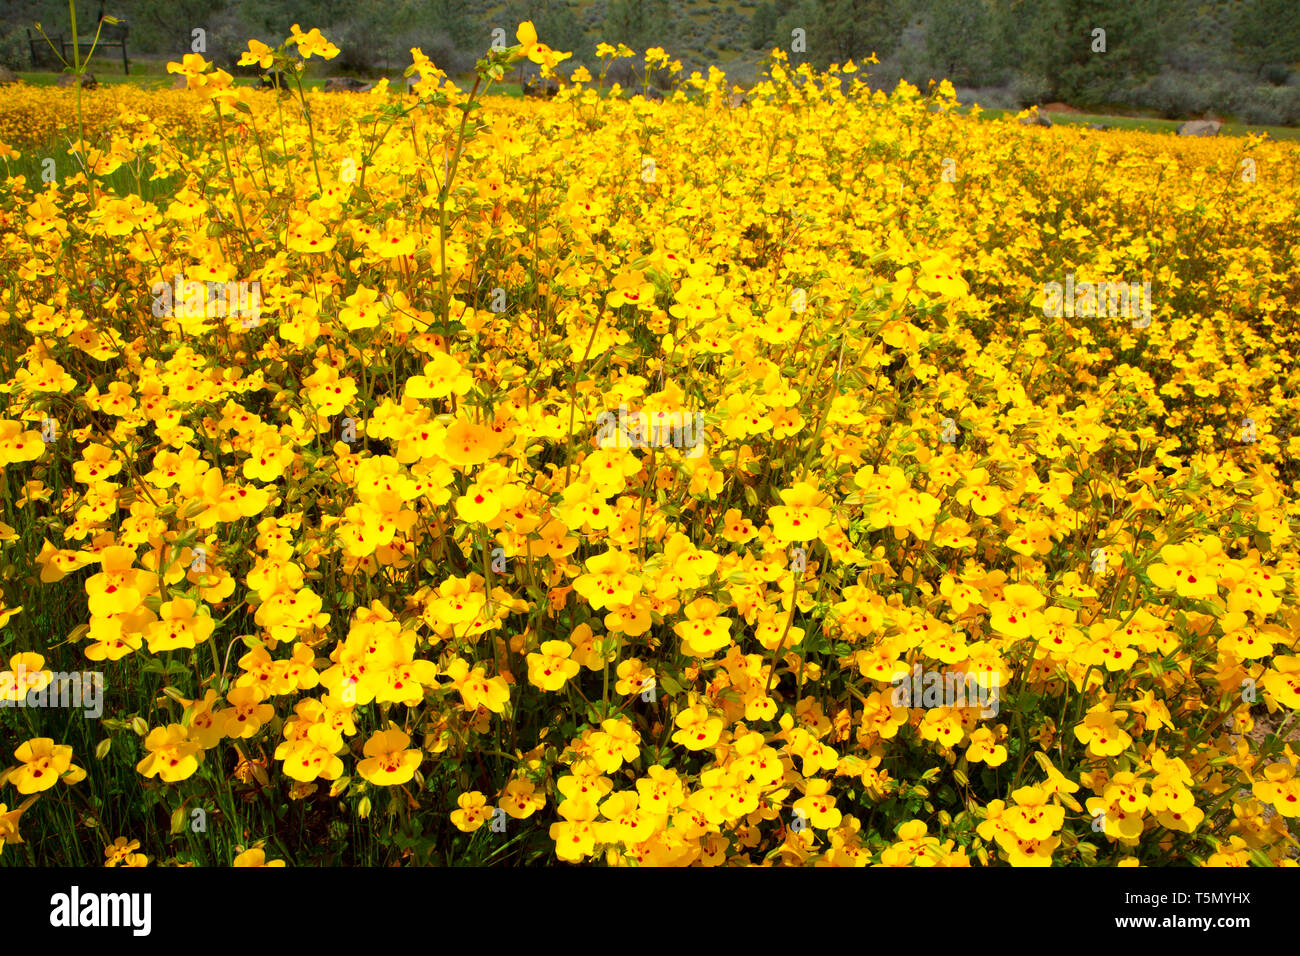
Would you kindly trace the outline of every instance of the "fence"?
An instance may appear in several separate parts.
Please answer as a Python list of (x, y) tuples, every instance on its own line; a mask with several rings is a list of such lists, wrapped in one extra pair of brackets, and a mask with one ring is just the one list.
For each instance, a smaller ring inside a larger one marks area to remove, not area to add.
[[(71, 51), (74, 43), (60, 34), (48, 35), (49, 41), (38, 35), (34, 36), (28, 28), (27, 34), (33, 69), (48, 69), (61, 70), (63, 67), (51, 46), (57, 48), (65, 61), (72, 62)], [(78, 44), (82, 60), (88, 56), (93, 46), (97, 51), (120, 50), (124, 74), (129, 75), (129, 64), (126, 46), (126, 37), (124, 33), (117, 38), (106, 38), (103, 33), (97, 45), (92, 39), (82, 38)]]

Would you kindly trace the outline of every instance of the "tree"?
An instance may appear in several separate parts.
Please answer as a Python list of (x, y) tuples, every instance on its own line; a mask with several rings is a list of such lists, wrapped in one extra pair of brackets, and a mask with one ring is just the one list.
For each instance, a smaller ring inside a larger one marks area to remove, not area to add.
[(944, 78), (950, 79), (955, 85), (980, 85), (989, 73), (992, 58), (993, 36), (992, 14), (984, 0), (933, 0), (928, 11), (926, 26), (926, 51), (930, 60)]
[[(136, 50), (168, 53), (177, 59), (191, 51), (192, 30), (196, 28), (210, 29), (212, 17), (223, 12), (227, 4), (210, 2), (206, 0), (135, 0), (128, 7), (124, 4), (109, 4), (105, 12), (114, 15), (114, 6), (122, 7), (130, 19), (131, 47)], [(78, 4), (78, 21), (79, 31), (83, 30), (82, 7), (86, 4)], [(94, 16), (89, 21), (93, 30)]]
[(666, 0), (611, 0), (605, 18), (603, 39), (611, 44), (621, 42), (639, 53), (651, 47), (669, 47), (675, 36), (673, 16)]
[[(1098, 102), (1115, 96), (1138, 79), (1159, 72), (1161, 32), (1166, 21), (1167, 0), (1060, 0), (1066, 32), (1057, 42), (1060, 50), (1055, 77), (1059, 95), (1088, 102)], [(1104, 51), (1098, 51), (1104, 38)]]
[(1257, 77), (1265, 68), (1280, 66), (1295, 67), (1300, 58), (1300, 6), (1293, 0), (1251, 0), (1239, 11), (1232, 28), (1232, 39), (1236, 52), (1247, 66), (1254, 69)]
[(991, 7), (992, 24), (995, 51), (992, 65), (1012, 70), (1022, 78), (1039, 80), (1052, 87), (1055, 81), (1050, 79), (1056, 68), (1054, 61), (1059, 55), (1059, 39), (1066, 31), (1062, 10), (1058, 0), (995, 0)]
[(506, 6), (505, 26), (508, 36), (508, 42), (514, 43), (514, 30), (520, 22), (532, 21), (542, 42), (554, 50), (572, 53), (574, 62), (582, 62), (594, 56), (594, 44), (588, 37), (571, 3), (566, 0), (511, 0)]
[(769, 50), (777, 45), (778, 12), (774, 4), (765, 0), (756, 7), (751, 21), (749, 42), (751, 49), (760, 50)]
[(1006, 62), (1022, 76), (1043, 80), (1048, 99), (1100, 101), (1114, 95), (1138, 78), (1158, 72), (1161, 59), (1161, 31), (1167, 23), (1171, 0), (999, 0), (994, 9), (995, 28), (1006, 55)]
[(893, 49), (906, 22), (906, 9), (901, 0), (804, 0), (781, 18), (777, 32), (777, 45), (790, 49), (793, 29), (805, 30), (806, 55), (798, 56), (795, 50), (791, 55), (791, 64), (808, 60), (815, 68), (824, 69), (832, 63), (843, 63), (850, 59), (859, 60), (877, 52), (882, 58)]

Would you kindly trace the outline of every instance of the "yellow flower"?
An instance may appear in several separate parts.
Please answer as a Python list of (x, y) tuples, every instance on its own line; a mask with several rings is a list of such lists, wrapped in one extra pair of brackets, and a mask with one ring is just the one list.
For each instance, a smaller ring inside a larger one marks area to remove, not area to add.
[(545, 641), (537, 652), (527, 654), (528, 676), (530, 683), (544, 691), (551, 692), (560, 690), (568, 681), (579, 673), (581, 665), (570, 659), (573, 649), (567, 641)]
[(374, 733), (364, 746), (365, 759), (359, 762), (357, 770), (367, 781), (382, 786), (392, 786), (406, 783), (412, 779), (423, 758), (421, 751), (417, 749), (407, 749), (410, 742), (409, 736), (395, 727)]
[(328, 60), (337, 56), (340, 51), (333, 44), (326, 40), (317, 28), (313, 28), (309, 33), (302, 33), (299, 25), (295, 23), (291, 29), (292, 36), (286, 42), (296, 45), (299, 53), (304, 59), (316, 55)]
[(42, 655), (29, 652), (12, 655), (9, 661), (8, 669), (0, 672), (0, 701), (23, 702), (32, 692), (40, 692), (50, 685), (53, 675), (51, 671), (44, 669), (45, 660)]
[(71, 763), (74, 748), (64, 745), (56, 745), (51, 738), (33, 738), (19, 745), (14, 754), (20, 764), (6, 772), (7, 780), (14, 785), (20, 794), (26, 795), (38, 793), (50, 789), (61, 780), (69, 784), (74, 784), (85, 778), (85, 770)]
[(500, 798), (499, 805), (508, 815), (516, 819), (526, 819), (546, 805), (546, 798), (544, 793), (538, 791), (530, 780), (517, 778), (510, 781), (504, 789)]
[(247, 51), (243, 52), (238, 61), (238, 65), (242, 66), (257, 65), (260, 69), (265, 70), (271, 67), (274, 57), (274, 49), (255, 39), (250, 39)]
[(711, 715), (707, 707), (702, 703), (696, 703), (678, 713), (673, 723), (679, 728), (672, 736), (672, 740), (693, 751), (704, 750), (711, 747), (717, 742), (725, 723), (722, 718)]
[(18, 826), (21, 816), (37, 798), (31, 797), (14, 810), (8, 810), (4, 803), (0, 803), (0, 852), (2, 852), (5, 845), (9, 843), (20, 844), (24, 842), (19, 832)]
[(39, 430), (25, 430), (21, 422), (10, 420), (0, 419), (0, 467), (23, 462), (34, 461), (44, 453), (46, 444)]
[(1089, 709), (1084, 721), (1074, 727), (1075, 736), (1081, 742), (1087, 745), (1089, 753), (1096, 757), (1104, 757), (1117, 756), (1131, 745), (1132, 739), (1118, 724), (1118, 720), (1124, 716), (1121, 711), (1110, 712), (1103, 703)]
[(110, 868), (120, 865), (131, 867), (147, 865), (147, 857), (143, 854), (136, 853), (140, 846), (139, 840), (128, 841), (126, 837), (118, 837), (111, 846), (105, 848), (105, 866)]
[(212, 64), (205, 60), (200, 53), (189, 53), (184, 55), (181, 63), (171, 62), (167, 63), (167, 72), (181, 74), (186, 78), (188, 89), (202, 88), (207, 82), (207, 77), (202, 75)]
[(159, 776), (164, 782), (173, 783), (186, 779), (194, 774), (203, 755), (203, 750), (197, 741), (190, 738), (187, 729), (178, 723), (151, 730), (144, 742), (149, 754), (136, 765), (137, 772), (147, 777)]
[(484, 667), (475, 667), (472, 671), (468, 670), (465, 661), (457, 659), (446, 671), (453, 679), (452, 686), (460, 692), (465, 708), (472, 711), (482, 707), (494, 713), (503, 713), (510, 696), (509, 684), (500, 675), (488, 679)]
[(450, 817), (452, 823), (463, 832), (471, 833), (477, 830), (487, 822), (492, 815), (485, 796), (479, 791), (470, 791), (459, 795), (457, 799), (458, 809), (451, 812)]
[(232, 863), (232, 867), (286, 867), (284, 860), (277, 860), (267, 861), (264, 849), (260, 848), (251, 848), (237, 855)]
[(819, 492), (811, 483), (800, 482), (794, 488), (779, 492), (783, 505), (767, 509), (775, 538), (783, 543), (810, 541), (816, 539), (831, 520), (831, 512), (828, 507), (829, 497)]

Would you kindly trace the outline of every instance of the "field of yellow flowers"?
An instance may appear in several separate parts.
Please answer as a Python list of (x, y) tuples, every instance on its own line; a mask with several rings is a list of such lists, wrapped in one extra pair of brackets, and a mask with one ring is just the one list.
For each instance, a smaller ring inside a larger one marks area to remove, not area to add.
[[(583, 70), (550, 102), (496, 98), (491, 89), (521, 57), (551, 68), (561, 59), (522, 24), (516, 46), (487, 53), (469, 90), (413, 50), (415, 87), (354, 94), (239, 89), (197, 54), (173, 65), (189, 90), (0, 91), (0, 462), (4, 479), (0, 535), (0, 864), (216, 865), (493, 864), (944, 866), (1294, 865), (1300, 791), (1291, 727), (1300, 698), (1297, 508), (1300, 148), (1261, 139), (1195, 139), (982, 121), (957, 110), (951, 85), (871, 94), (853, 63), (819, 76), (773, 55), (766, 79), (737, 104), (723, 74), (682, 76), (667, 102), (619, 95)], [(271, 69), (338, 52), (317, 30), (271, 48), (253, 41), (243, 61)], [(1091, 282), (1146, 288), (1142, 312), (1115, 314)], [(672, 75), (676, 65), (652, 49), (645, 62)]]

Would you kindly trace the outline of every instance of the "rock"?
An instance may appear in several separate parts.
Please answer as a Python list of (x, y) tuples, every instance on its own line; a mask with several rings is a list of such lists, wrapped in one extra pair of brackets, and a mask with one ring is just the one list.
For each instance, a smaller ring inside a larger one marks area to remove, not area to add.
[(19, 81), (18, 76), (12, 71), (6, 67), (0, 65), (0, 86), (12, 84)]
[(1085, 125), (1089, 130), (1104, 131), (1111, 129), (1108, 125), (1100, 123), (1090, 123)]
[(177, 75), (171, 83), (171, 89), (182, 90), (188, 89), (188, 81), (186, 77), (182, 75)]
[(363, 93), (373, 89), (375, 84), (351, 77), (334, 77), (327, 80), (323, 87), (326, 92), (346, 92)]
[(279, 89), (290, 89), (290, 84), (288, 76), (281, 71), (273, 70), (263, 74), (259, 78), (258, 88), (265, 89), (275, 89), (277, 86), (277, 81)]
[(1208, 121), (1190, 121), (1179, 126), (1177, 132), (1179, 136), (1191, 136), (1202, 137), (1217, 136), (1221, 127), (1220, 122), (1210, 120)]
[(665, 97), (664, 93), (656, 88), (650, 86), (642, 95), (645, 100), (656, 102), (660, 102), (664, 101)]
[(1049, 127), (1053, 125), (1049, 117), (1036, 109), (1031, 115), (1020, 118), (1018, 122), (1022, 125), (1036, 125), (1045, 127)]
[(734, 93), (729, 97), (728, 104), (730, 107), (735, 108), (746, 106), (748, 102), (747, 97), (742, 93)]
[(522, 92), (525, 97), (544, 98), (553, 98), (559, 91), (559, 83), (554, 78), (540, 78), (530, 77), (523, 83)]
[[(76, 77), (70, 73), (63, 73), (55, 85), (60, 88), (70, 88), (76, 85)], [(81, 85), (83, 89), (95, 89), (98, 85), (94, 75), (90, 73), (84, 73), (81, 79)]]

